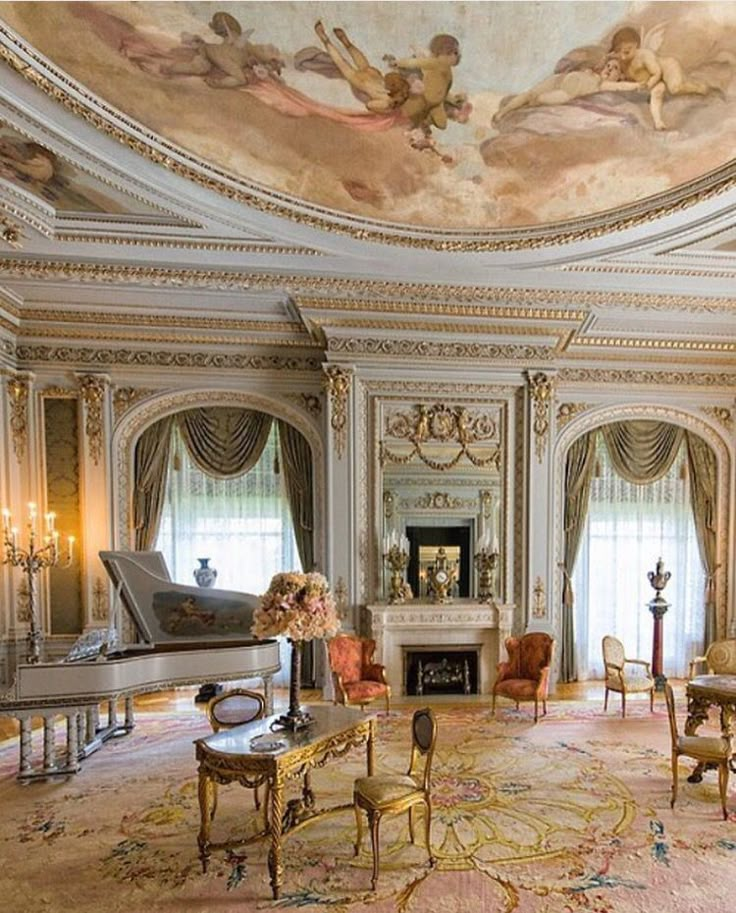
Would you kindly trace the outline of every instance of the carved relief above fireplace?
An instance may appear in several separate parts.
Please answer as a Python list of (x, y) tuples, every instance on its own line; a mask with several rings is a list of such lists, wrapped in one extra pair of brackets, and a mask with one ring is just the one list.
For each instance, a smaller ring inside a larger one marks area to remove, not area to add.
[[(472, 600), (460, 599), (448, 604), (436, 604), (414, 600), (401, 606), (369, 605), (367, 609), (371, 619), (372, 635), (376, 642), (376, 661), (385, 666), (387, 678), (395, 693), (407, 694), (404, 656), (406, 651), (433, 650), (448, 656), (458, 650), (477, 652), (477, 693), (490, 694), (495, 676), (497, 663), (505, 657), (504, 642), (511, 632), (513, 606), (482, 603)], [(464, 693), (464, 682), (460, 693)]]

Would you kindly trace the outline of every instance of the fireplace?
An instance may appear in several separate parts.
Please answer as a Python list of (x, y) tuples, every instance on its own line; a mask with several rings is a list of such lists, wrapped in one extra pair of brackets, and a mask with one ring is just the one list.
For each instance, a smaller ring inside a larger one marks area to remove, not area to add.
[(479, 683), (480, 645), (454, 645), (449, 647), (440, 645), (422, 646), (407, 645), (402, 648), (404, 694), (423, 696), (437, 694), (480, 694)]

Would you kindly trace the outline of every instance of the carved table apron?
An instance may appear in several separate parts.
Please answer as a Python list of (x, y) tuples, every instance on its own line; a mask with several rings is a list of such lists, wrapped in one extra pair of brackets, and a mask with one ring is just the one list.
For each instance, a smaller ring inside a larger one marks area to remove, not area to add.
[[(695, 735), (697, 730), (708, 717), (709, 706), (718, 706), (720, 710), (720, 723), (722, 736), (733, 741), (734, 729), (736, 722), (736, 675), (721, 675), (709, 674), (695, 677), (687, 683), (686, 692), (688, 703), (688, 714), (685, 726), (685, 735)], [(699, 762), (688, 779), (689, 782), (700, 782), (707, 766), (705, 762)], [(730, 764), (733, 771), (734, 760), (732, 756)]]
[[(353, 808), (352, 802), (319, 810), (315, 808), (315, 797), (311, 787), (311, 771), (342, 757), (353, 748), (366, 744), (368, 776), (373, 774), (376, 718), (361, 711), (339, 706), (316, 706), (308, 708), (316, 721), (308, 728), (293, 732), (270, 728), (278, 716), (274, 715), (195, 741), (199, 778), (200, 827), (198, 838), (200, 860), (206, 872), (211, 850), (240, 846), (268, 836), (271, 842), (268, 863), (273, 898), (278, 900), (283, 879), (282, 842), (286, 834), (324, 814)], [(250, 837), (215, 843), (210, 840), (211, 824), (216, 807), (215, 794), (217, 783), (239, 782), (248, 788), (267, 783), (267, 820), (264, 830)], [(284, 792), (287, 781), (303, 779), (302, 799), (292, 799), (284, 807)], [(259, 750), (257, 746), (269, 740), (282, 742), (283, 746), (273, 751)]]

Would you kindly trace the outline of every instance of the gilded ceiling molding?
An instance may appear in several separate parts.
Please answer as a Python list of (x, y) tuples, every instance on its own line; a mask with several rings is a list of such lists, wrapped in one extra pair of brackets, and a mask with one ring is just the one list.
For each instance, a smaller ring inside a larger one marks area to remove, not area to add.
[(650, 349), (672, 349), (684, 351), (730, 353), (736, 351), (736, 343), (701, 340), (677, 339), (657, 337), (641, 338), (619, 337), (599, 337), (588, 336), (584, 337), (575, 337), (574, 346), (594, 347)]
[(488, 384), (474, 383), (459, 383), (455, 381), (440, 380), (428, 381), (415, 381), (397, 380), (375, 381), (371, 380), (364, 384), (369, 393), (375, 395), (380, 393), (394, 399), (398, 398), (403, 394), (425, 394), (429, 396), (444, 395), (458, 395), (479, 396), (483, 398), (484, 405), (489, 405), (491, 397), (506, 397), (513, 394), (519, 387), (514, 385), (499, 385), (490, 380)]
[(651, 386), (659, 386), (736, 387), (736, 373), (708, 373), (680, 371), (662, 371), (616, 368), (607, 369), (562, 367), (556, 377), (559, 383), (621, 384), (633, 384)]
[(154, 389), (150, 388), (140, 388), (129, 386), (115, 388), (112, 397), (114, 421), (117, 423), (120, 419), (130, 408), (141, 400), (158, 392)]
[(548, 360), (553, 357), (554, 349), (548, 346), (525, 344), (468, 343), (457, 341), (438, 341), (386, 338), (355, 338), (333, 337), (328, 340), (328, 352), (345, 353), (352, 355), (376, 355), (406, 358), (423, 357), (439, 359), (499, 359), (531, 361)]
[[(630, 307), (648, 310), (671, 310), (729, 312), (736, 308), (736, 302), (732, 296), (710, 297), (635, 292), (538, 289), (453, 285), (345, 278), (290, 273), (242, 272), (219, 270), (171, 268), (13, 258), (0, 261), (0, 277), (45, 280), (55, 279), (104, 284), (121, 284), (181, 288), (209, 288), (215, 290), (271, 289), (291, 289), (297, 302), (303, 292), (326, 292), (352, 295), (355, 309), (373, 308), (373, 296), (384, 301), (383, 311), (391, 307), (390, 298), (403, 299), (393, 302), (393, 310), (400, 308), (408, 312), (413, 306), (427, 313), (433, 298), (438, 303), (432, 313), (445, 313), (450, 316), (457, 315), (459, 305), (470, 303), (482, 308), (476, 312), (480, 317), (488, 314), (488, 307), (482, 303), (500, 302), (502, 308), (498, 316), (537, 317), (535, 313), (526, 315), (504, 310), (514, 304), (552, 308), (547, 319), (581, 319), (587, 315), (569, 308), (592, 308)], [(350, 306), (343, 301), (337, 309)]]
[[(213, 335), (208, 332), (194, 333), (164, 332), (147, 331), (139, 332), (114, 329), (104, 330), (96, 330), (81, 328), (38, 327), (31, 324), (18, 330), (18, 335), (26, 339), (38, 338), (43, 339), (97, 340), (148, 343), (200, 346), (225, 345), (231, 346), (240, 342), (231, 335)], [(315, 345), (304, 333), (303, 329), (293, 327), (305, 337), (298, 339), (290, 339), (278, 336), (259, 336), (251, 341), (260, 346), (308, 349), (314, 349)]]
[(80, 377), (80, 389), (85, 408), (85, 433), (87, 437), (89, 454), (94, 464), (98, 465), (102, 454), (104, 431), (104, 422), (103, 407), (106, 390), (111, 380), (105, 375), (88, 374)]
[[(363, 311), (367, 304), (373, 313), (421, 314), (454, 317), (477, 317), (485, 319), (514, 319), (579, 322), (587, 317), (588, 311), (559, 308), (487, 303), (467, 304), (425, 300), (415, 301), (372, 298), (368, 301), (343, 298), (308, 297), (303, 295), (298, 295), (294, 298), (299, 310)], [(489, 302), (503, 296), (510, 298), (516, 297), (521, 290), (477, 287), (478, 298), (488, 296)], [(446, 287), (450, 293), (462, 288), (467, 294), (469, 287)], [(418, 287), (406, 285), (408, 290)]]
[(336, 455), (340, 460), (344, 454), (347, 440), (348, 404), (353, 372), (340, 366), (327, 364), (322, 366), (325, 376), (325, 385), (330, 398), (331, 412), (330, 423), (333, 433), (333, 437)]
[(22, 247), (23, 235), (19, 226), (0, 216), (0, 242), (14, 249), (18, 249)]
[(613, 266), (597, 265), (583, 265), (565, 264), (560, 267), (562, 271), (588, 273), (608, 273), (638, 275), (656, 275), (683, 276), (698, 278), (733, 278), (736, 273), (736, 268), (726, 270), (720, 269), (700, 269), (685, 265), (680, 266), (670, 265), (665, 267), (658, 265), (635, 267), (622, 264)]
[(36, 321), (40, 322), (107, 325), (161, 328), (188, 328), (214, 330), (230, 330), (249, 333), (267, 330), (274, 332), (285, 332), (304, 331), (302, 325), (296, 321), (272, 321), (251, 319), (198, 317), (183, 315), (165, 315), (146, 313), (112, 313), (108, 311), (90, 310), (71, 310), (52, 308), (39, 308), (27, 307), (18, 313), (24, 321)]
[(272, 190), (265, 191), (195, 156), (123, 115), (42, 57), (6, 27), (0, 24), (0, 59), (40, 90), (75, 114), (140, 155), (197, 184), (255, 209), (311, 227), (364, 240), (407, 247), (445, 251), (506, 251), (544, 248), (602, 236), (611, 232), (624, 230), (690, 207), (725, 191), (736, 184), (733, 166), (726, 166), (671, 190), (610, 212), (540, 227), (532, 234), (529, 228), (493, 232), (481, 231), (447, 232), (445, 238), (437, 237), (437, 229), (405, 225), (388, 232), (382, 223), (356, 218), (338, 220), (332, 212)]
[(527, 376), (529, 393), (533, 409), (533, 417), (532, 426), (535, 437), (535, 450), (538, 463), (542, 462), (549, 435), (550, 423), (550, 414), (554, 393), (554, 379), (542, 372), (537, 372), (533, 374), (529, 372)]
[(563, 427), (579, 414), (589, 408), (589, 404), (582, 402), (566, 402), (559, 405), (557, 413), (557, 425), (559, 429)]
[(6, 385), (9, 407), (9, 422), (16, 459), (20, 464), (26, 451), (28, 436), (28, 405), (30, 386), (30, 380), (16, 376), (7, 378)]
[[(312, 325), (327, 329), (344, 328), (359, 330), (369, 329), (410, 332), (453, 334), (478, 336), (482, 335), (545, 336), (557, 336), (559, 340), (568, 339), (568, 328), (564, 327), (511, 323), (453, 323), (451, 329), (445, 322), (392, 319), (349, 318), (343, 319), (325, 318), (310, 318)], [(369, 302), (366, 307), (371, 307)]]
[(240, 370), (247, 369), (281, 371), (286, 370), (311, 372), (320, 370), (322, 362), (318, 359), (304, 356), (256, 355), (216, 352), (181, 352), (61, 346), (33, 345), (22, 344), (16, 347), (16, 356), (19, 362), (28, 364), (52, 362), (112, 366), (110, 365), (139, 366), (168, 368), (235, 369)]
[(701, 408), (703, 412), (708, 415), (723, 426), (726, 430), (731, 431), (734, 426), (734, 419), (732, 410), (728, 407), (714, 406), (705, 406)]
[[(54, 234), (56, 240), (67, 243), (82, 243), (155, 248), (160, 249), (178, 249), (259, 254), (320, 257), (324, 256), (324, 252), (314, 248), (288, 246), (263, 242), (221, 242), (204, 240), (186, 239), (173, 235), (162, 237), (139, 237), (127, 235), (98, 234), (94, 232), (69, 232), (61, 230)], [(110, 223), (105, 226), (110, 229)], [(130, 224), (126, 219), (126, 226)]]

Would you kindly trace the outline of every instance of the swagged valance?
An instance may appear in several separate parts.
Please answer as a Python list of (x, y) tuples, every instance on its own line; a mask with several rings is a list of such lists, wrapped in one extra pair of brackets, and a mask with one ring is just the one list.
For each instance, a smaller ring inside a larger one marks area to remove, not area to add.
[(714, 452), (702, 438), (683, 428), (670, 423), (647, 420), (633, 420), (607, 424), (580, 437), (569, 447), (565, 469), (564, 533), (565, 537), (562, 570), (564, 576), (562, 600), (561, 653), (560, 681), (574, 681), (577, 677), (574, 647), (573, 593), (571, 579), (587, 514), (594, 468), (597, 437), (601, 434), (615, 470), (626, 480), (636, 484), (648, 484), (659, 480), (669, 471), (684, 441), (687, 449), (692, 509), (700, 555), (706, 571), (706, 586), (705, 599), (706, 619), (705, 644), (716, 638), (716, 619), (714, 578), (716, 570), (716, 528), (717, 466)]
[[(190, 409), (163, 418), (144, 431), (136, 444), (134, 462), (134, 495), (133, 512), (136, 550), (152, 549), (157, 535), (165, 496), (174, 428), (178, 428), (183, 442), (192, 460), (203, 473), (220, 478), (235, 478), (251, 470), (260, 458), (269, 436), (274, 417), (260, 411), (224, 406)], [(313, 513), (313, 472), (311, 450), (301, 433), (284, 421), (276, 419), (282, 468), (300, 559), (304, 568), (311, 569), (314, 564)]]

